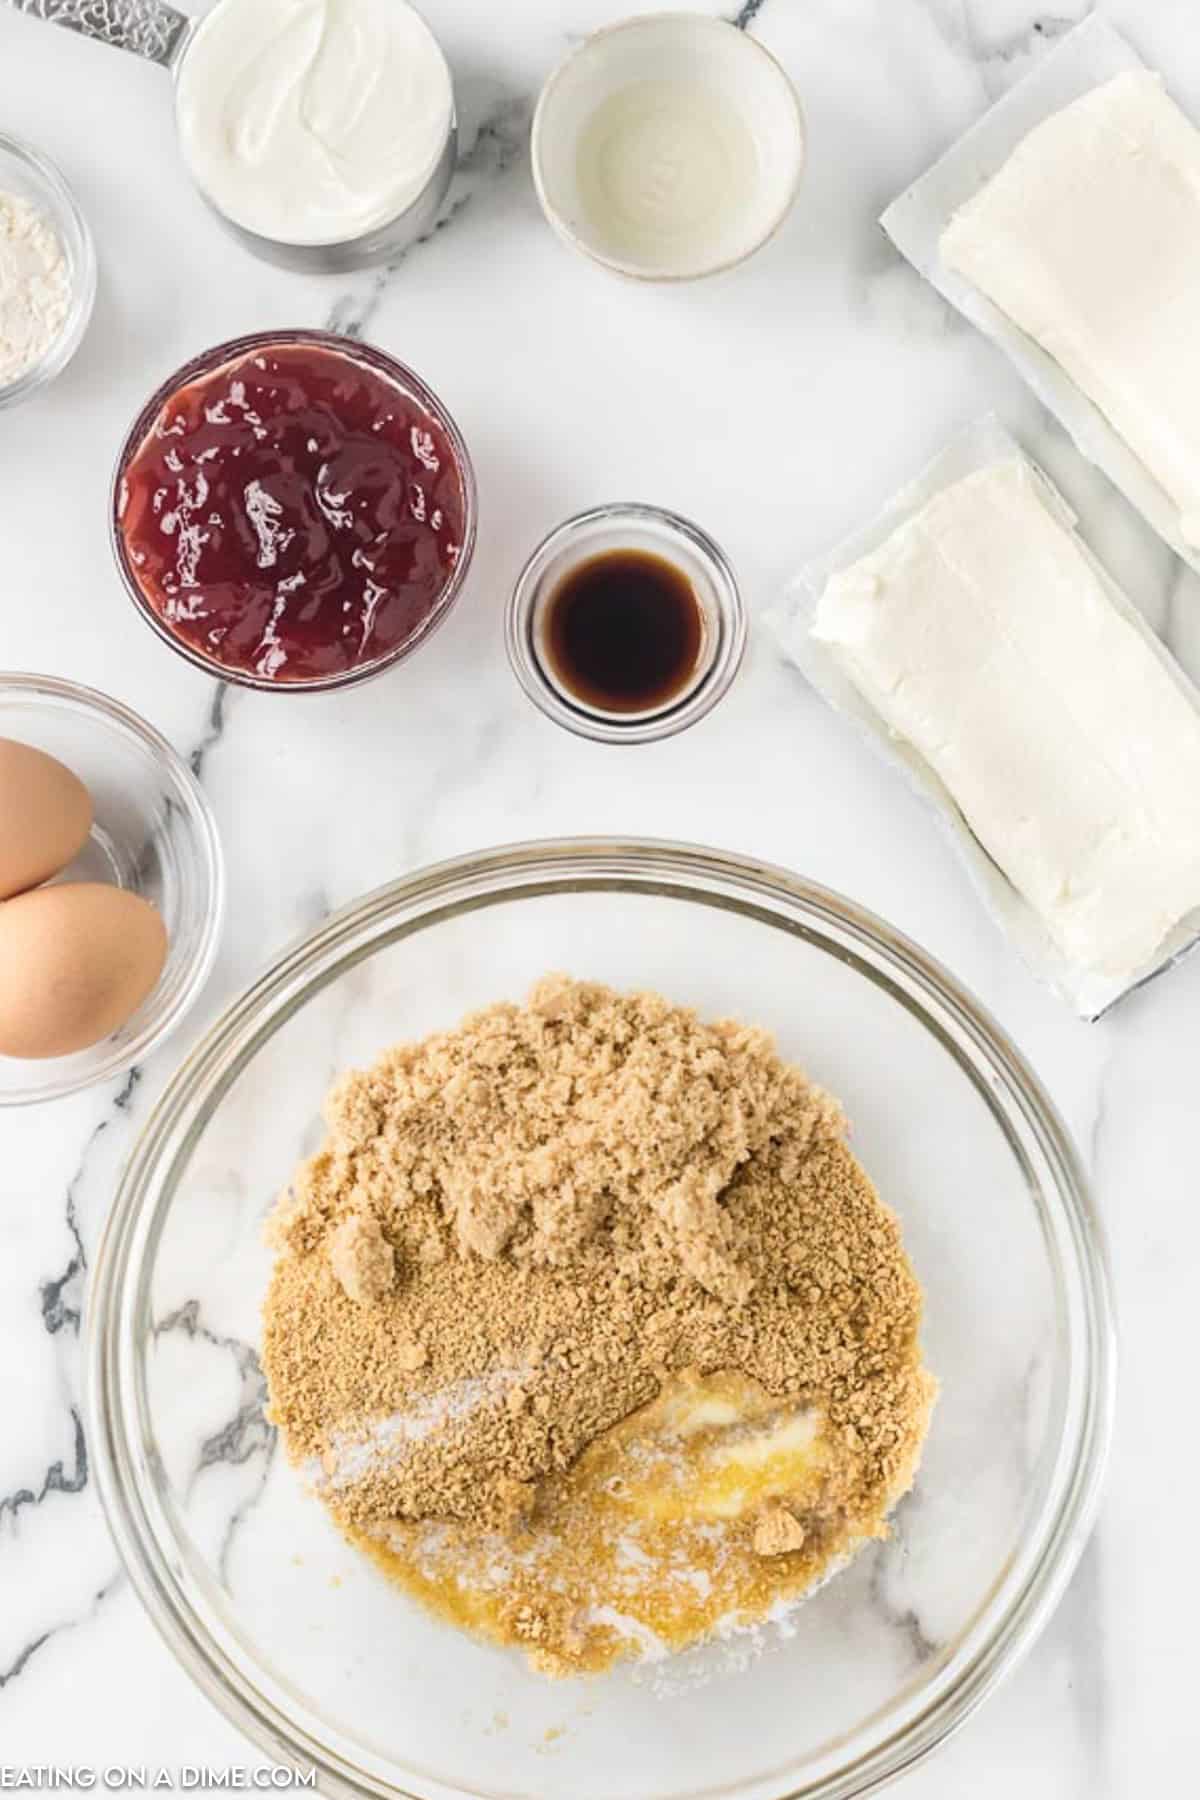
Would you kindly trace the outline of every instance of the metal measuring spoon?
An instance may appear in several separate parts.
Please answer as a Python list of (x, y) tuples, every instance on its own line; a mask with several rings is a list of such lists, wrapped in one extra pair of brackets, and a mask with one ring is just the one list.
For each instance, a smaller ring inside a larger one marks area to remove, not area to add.
[[(339, 272), (389, 261), (433, 228), (458, 158), (456, 120), (453, 108), (440, 156), (422, 190), (413, 201), (391, 219), (360, 236), (324, 244), (294, 244), (263, 236), (235, 222), (197, 185), (197, 190), (228, 230), (256, 255), (278, 265), (307, 272)], [(199, 22), (162, 0), (6, 0), (17, 11), (75, 31), (88, 38), (131, 52), (166, 68), (176, 86)]]

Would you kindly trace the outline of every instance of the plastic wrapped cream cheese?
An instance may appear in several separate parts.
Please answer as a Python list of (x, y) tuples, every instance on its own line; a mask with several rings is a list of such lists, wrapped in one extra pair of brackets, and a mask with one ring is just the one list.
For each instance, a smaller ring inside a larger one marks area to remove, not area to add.
[(1085, 93), (1031, 129), (997, 172), (954, 216), (940, 237), (941, 260), (982, 292), (1052, 357), (1102, 413), (1178, 508), (1180, 534), (1189, 545), (1200, 546), (1200, 144), (1200, 133), (1165, 92), (1157, 74), (1134, 68)]
[(178, 70), (176, 105), (181, 144), (195, 181), (219, 210), (244, 228), (279, 242), (310, 245), (342, 242), (363, 235), (397, 216), (422, 193), (443, 150), (453, 113), (452, 83), (441, 48), (421, 16), (403, 0), (220, 0), (200, 23)]
[(889, 730), (913, 746), (948, 790), (979, 843), (1036, 913), (1068, 964), (1123, 984), (1149, 965), (1172, 928), (1200, 902), (1200, 714), (1182, 683), (1112, 600), (1105, 577), (1050, 501), (1040, 477), (1017, 455), (981, 467), (935, 494), (869, 553), (828, 578), (810, 629)]

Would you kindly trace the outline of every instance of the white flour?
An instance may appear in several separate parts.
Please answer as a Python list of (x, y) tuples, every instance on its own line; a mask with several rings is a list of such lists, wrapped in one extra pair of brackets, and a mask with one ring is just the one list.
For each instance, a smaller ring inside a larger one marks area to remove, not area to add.
[(69, 310), (71, 292), (69, 271), (59, 239), (45, 216), (26, 199), (0, 190), (0, 388), (10, 384), (41, 359), (61, 332)]

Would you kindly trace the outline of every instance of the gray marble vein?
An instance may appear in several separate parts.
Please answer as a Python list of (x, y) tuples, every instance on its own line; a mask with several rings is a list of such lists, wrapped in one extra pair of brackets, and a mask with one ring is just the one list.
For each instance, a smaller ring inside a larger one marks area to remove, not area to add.
[[(1074, 27), (1091, 7), (1085, 4), (1072, 14), (1062, 13), (1038, 14), (1029, 24), (1010, 36), (984, 41), (987, 47), (984, 52), (985, 60), (1007, 63), (1027, 56), (1038, 49), (1040, 43), (1056, 41)], [(967, 12), (968, 21), (973, 18), (973, 9), (968, 5)], [(974, 30), (972, 34), (978, 43), (982, 34)]]
[(229, 685), (222, 681), (215, 681), (213, 688), (204, 732), (187, 757), (189, 767), (198, 780), (202, 780), (207, 757), (221, 743), (226, 726), (229, 695)]
[(52, 1629), (40, 1634), (23, 1647), (11, 1665), (6, 1669), (0, 1669), (0, 1692), (18, 1678), (35, 1655), (50, 1639), (55, 1634)]
[(7, 1669), (0, 1669), (0, 1692), (22, 1674), (37, 1654), (49, 1643), (64, 1633), (75, 1629), (93, 1619), (103, 1604), (124, 1582), (124, 1572), (118, 1569), (95, 1591), (87, 1607), (77, 1616), (50, 1627), (25, 1644)]
[(69, 1409), (73, 1430), (73, 1468), (65, 1470), (63, 1459), (58, 1459), (50, 1464), (38, 1490), (24, 1487), (0, 1498), (0, 1525), (7, 1518), (14, 1521), (24, 1508), (40, 1506), (51, 1494), (73, 1495), (82, 1492), (87, 1485), (89, 1477), (88, 1455), (82, 1420), (78, 1409), (73, 1403)]
[(482, 117), (470, 145), (460, 156), (447, 196), (431, 229), (384, 267), (372, 273), (357, 291), (338, 297), (326, 321), (326, 329), (352, 337), (362, 337), (368, 329), (398, 269), (419, 250), (455, 223), (476, 199), (480, 191), (501, 180), (515, 164), (524, 149), (533, 105), (527, 96), (505, 95)]
[[(872, 1555), (867, 1599), (873, 1611), (890, 1631), (898, 1634), (906, 1644), (914, 1661), (921, 1664), (938, 1655), (942, 1648), (942, 1643), (926, 1630), (914, 1608), (897, 1601), (890, 1592), (893, 1563), (898, 1551), (903, 1555), (903, 1517), (899, 1524), (893, 1525), (893, 1538), (885, 1545), (880, 1545)], [(903, 1502), (906, 1514), (920, 1505), (919, 1489), (914, 1489)]]
[(42, 1282), (40, 1299), (43, 1324), (48, 1334), (55, 1335), (66, 1327), (78, 1336), (81, 1322), (81, 1288), (86, 1266), (86, 1254), (80, 1232), (73, 1183), (67, 1188), (65, 1222), (74, 1247), (62, 1274)]
[(987, 24), (987, 10), (968, 0), (964, 0), (960, 18), (950, 35), (953, 43), (977, 68), (989, 97), (996, 97), (1021, 77), (1046, 47), (1066, 34), (1092, 9), (1090, 0), (1084, 0), (1072, 11), (1042, 12), (1032, 8), (1027, 22), (998, 31)]
[(77, 1200), (79, 1186), (85, 1176), (94, 1146), (115, 1120), (128, 1111), (141, 1077), (141, 1070), (136, 1067), (130, 1071), (112, 1102), (111, 1113), (99, 1121), (88, 1138), (78, 1165), (67, 1187), (65, 1205), (65, 1223), (74, 1248), (61, 1274), (42, 1282), (40, 1290), (40, 1300), (43, 1323), (48, 1334), (56, 1335), (65, 1328), (78, 1335), (81, 1321), (83, 1283), (87, 1267), (87, 1259), (79, 1220)]
[(217, 1561), (222, 1578), (227, 1578), (229, 1562), (237, 1532), (262, 1495), (277, 1448), (278, 1434), (266, 1417), (267, 1387), (256, 1348), (243, 1340), (214, 1331), (203, 1323), (199, 1302), (191, 1299), (153, 1325), (155, 1339), (177, 1332), (232, 1355), (240, 1384), (239, 1402), (231, 1418), (201, 1441), (188, 1485), (189, 1494), (205, 1471), (216, 1466), (243, 1466), (255, 1461), (257, 1465), (253, 1487), (234, 1507), (225, 1526)]
[[(79, 1207), (79, 1193), (93, 1163), (96, 1147), (113, 1124), (129, 1111), (141, 1078), (140, 1069), (130, 1070), (105, 1113), (90, 1131), (66, 1191), (65, 1221), (72, 1248), (62, 1272), (42, 1282), (39, 1289), (40, 1314), (44, 1330), (51, 1338), (76, 1340), (80, 1330), (87, 1254)], [(72, 1397), (67, 1403), (72, 1445), (71, 1457), (51, 1461), (37, 1485), (23, 1485), (0, 1497), (0, 1524), (6, 1517), (13, 1525), (24, 1513), (35, 1512), (53, 1496), (71, 1497), (84, 1495), (90, 1485), (90, 1462), (79, 1403)], [(28, 1641), (6, 1671), (0, 1671), (0, 1689), (17, 1678), (47, 1641), (65, 1626), (56, 1626)], [(111, 1580), (96, 1590), (86, 1611), (70, 1624), (79, 1623), (91, 1616), (112, 1586)], [(78, 1387), (77, 1374), (68, 1374), (68, 1392)]]

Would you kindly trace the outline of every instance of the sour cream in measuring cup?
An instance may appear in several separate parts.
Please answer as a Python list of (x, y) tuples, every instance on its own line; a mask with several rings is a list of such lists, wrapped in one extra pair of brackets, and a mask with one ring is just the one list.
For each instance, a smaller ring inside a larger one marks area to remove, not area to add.
[(293, 245), (326, 245), (351, 241), (395, 219), (422, 194), (441, 158), (453, 125), (453, 88), (445, 58), (430, 28), (406, 0), (221, 0), (201, 21), (186, 48), (177, 74), (176, 107), (182, 149), (196, 183), (211, 202), (234, 223), (262, 237)]

